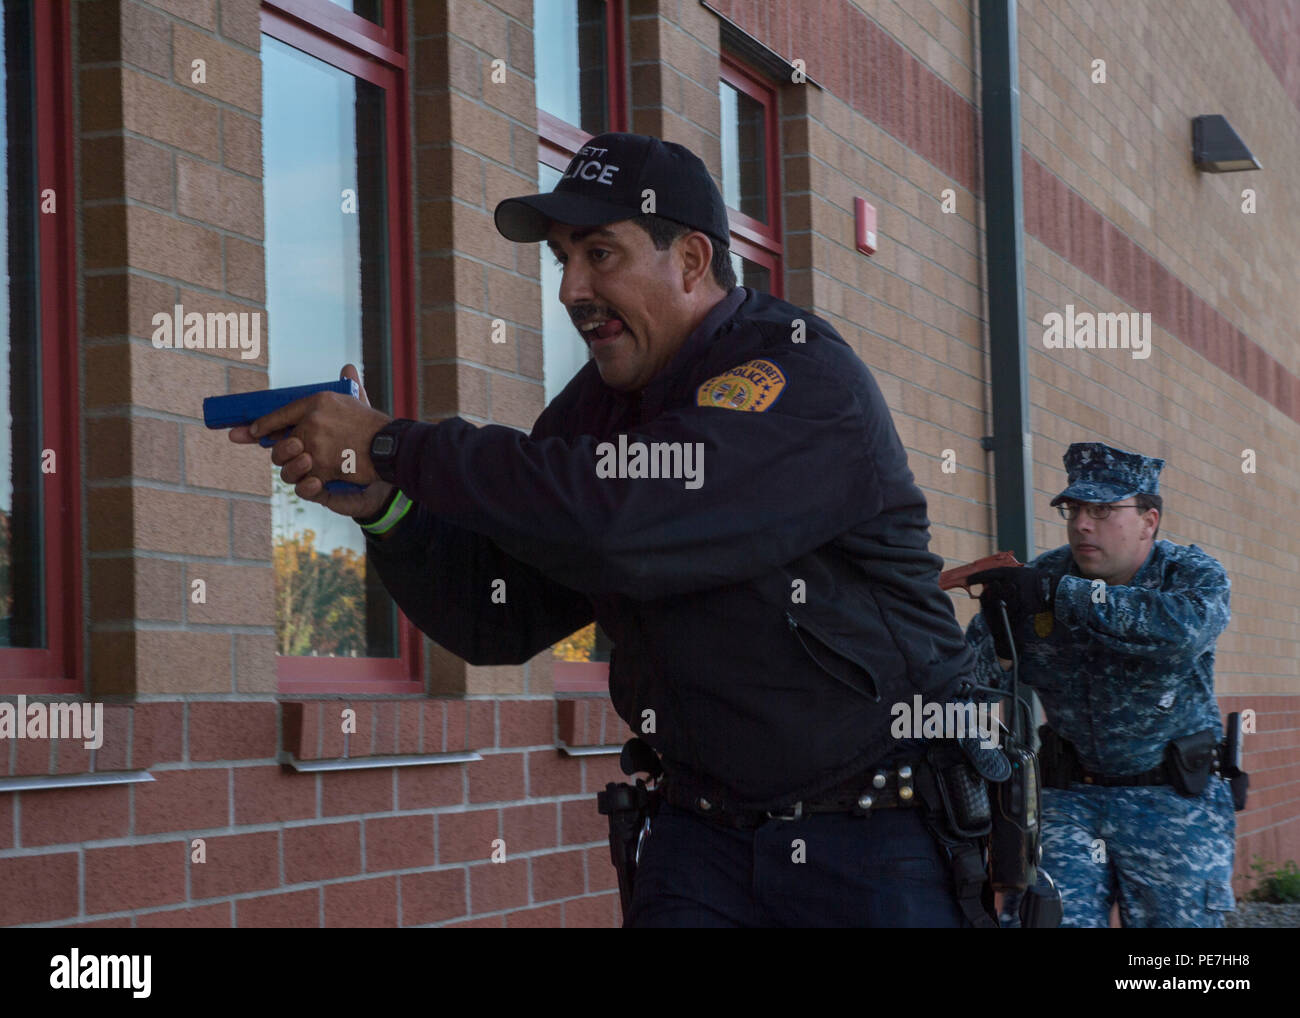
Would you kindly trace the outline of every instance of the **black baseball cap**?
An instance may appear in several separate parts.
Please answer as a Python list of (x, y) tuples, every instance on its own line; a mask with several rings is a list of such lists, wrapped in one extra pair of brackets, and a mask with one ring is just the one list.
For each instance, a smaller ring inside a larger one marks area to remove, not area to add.
[(706, 233), (723, 246), (729, 245), (729, 224), (724, 200), (702, 160), (684, 146), (647, 135), (608, 133), (594, 137), (577, 152), (552, 192), (505, 199), (497, 205), (494, 218), (498, 231), (509, 240), (525, 243), (543, 241), (553, 221), (576, 226), (597, 226), (642, 215), (648, 189), (653, 192), (654, 214)]

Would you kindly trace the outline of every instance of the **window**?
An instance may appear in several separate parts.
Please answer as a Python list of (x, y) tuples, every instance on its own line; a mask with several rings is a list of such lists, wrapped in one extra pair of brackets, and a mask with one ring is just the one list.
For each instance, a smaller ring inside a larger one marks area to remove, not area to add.
[(779, 160), (779, 131), (776, 90), (728, 56), (722, 58), (719, 88), (721, 111), (722, 187), (730, 218), (732, 258), (740, 284), (782, 296)]
[[(334, 379), (346, 361), (359, 365), (371, 403), (389, 413), (414, 417), (413, 371), (393, 369), (412, 362), (409, 281), (409, 213), (406, 207), (404, 62), (400, 50), (386, 48), (400, 24), (398, 7), (390, 1), (341, 5), (328, 0), (275, 5), (291, 11), (297, 20), (286, 19), (269, 6), (263, 13), (263, 127), (268, 321), (275, 341), (268, 345), (271, 388)], [(417, 692), (418, 634), (400, 614), (366, 559), (364, 538), (353, 522), (296, 497), (273, 466), (272, 516), (280, 687), (283, 692), (360, 691)]]
[[(543, 17), (537, 16), (534, 33), (539, 145), (538, 187), (542, 191), (552, 190), (575, 153), (595, 134), (627, 130), (624, 37), (621, 4), (615, 0), (551, 0)], [(587, 360), (587, 352), (558, 299), (561, 273), (544, 244), (539, 246), (543, 308), (543, 355), (546, 402), (554, 398)], [(610, 641), (594, 622), (554, 646), (556, 691), (606, 691)]]
[(0, 273), (0, 542), (0, 692), (76, 693), (81, 691), (79, 517), (77, 494), (77, 385), (73, 258), (72, 124), (68, 5), (15, 2), (1, 2), (0, 80), (5, 84), (0, 120), (4, 141), (0, 156), (6, 198), (0, 206), (0, 237), (5, 245), (4, 271)]
[[(577, 150), (597, 133), (627, 130), (623, 82), (622, 27), (618, 5), (604, 0), (564, 0), (554, 3), (536, 25), (534, 34), (539, 143), (539, 191), (551, 191)], [(558, 300), (560, 272), (543, 244), (540, 248), (543, 301), (543, 346), (545, 397), (549, 403), (585, 363), (588, 355)]]

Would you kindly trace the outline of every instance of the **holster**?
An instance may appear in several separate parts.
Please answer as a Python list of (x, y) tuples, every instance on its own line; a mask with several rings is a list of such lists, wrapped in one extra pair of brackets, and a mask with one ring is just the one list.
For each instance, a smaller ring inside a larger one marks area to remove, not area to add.
[(1035, 883), (1028, 887), (1021, 901), (1019, 913), (1022, 928), (1058, 928), (1063, 917), (1063, 905), (1060, 891), (1045, 870), (1038, 868), (1035, 872)]
[(941, 742), (929, 747), (926, 760), (935, 785), (949, 830), (956, 837), (962, 839), (981, 838), (988, 835), (992, 828), (992, 812), (987, 782), (955, 746)]
[(624, 924), (630, 914), (639, 853), (639, 844), (642, 830), (648, 818), (652, 819), (657, 812), (660, 792), (656, 789), (649, 789), (643, 780), (639, 779), (634, 784), (609, 782), (604, 791), (597, 794), (598, 811), (609, 818), (609, 839), (611, 858), (617, 874)]
[(1048, 725), (1041, 725), (1039, 731), (1041, 745), (1038, 754), (1038, 759), (1042, 786), (1060, 789), (1069, 789), (1078, 765), (1077, 753), (1073, 744), (1057, 735)]
[(954, 742), (944, 741), (932, 744), (927, 750), (925, 760), (918, 761), (915, 771), (916, 789), (925, 807), (926, 824), (948, 854), (960, 909), (974, 928), (998, 928), (987, 868), (987, 838), (992, 828), (992, 815), (987, 782), (974, 768)]
[(1240, 812), (1246, 808), (1249, 785), (1249, 774), (1244, 771), (1240, 771), (1229, 779), (1234, 806), (1234, 811)]
[(1242, 723), (1239, 711), (1228, 714), (1226, 737), (1221, 750), (1220, 766), (1222, 775), (1229, 780), (1235, 811), (1242, 811), (1246, 808), (1249, 783), (1249, 774), (1241, 769), (1242, 753)]
[(1197, 797), (1203, 792), (1208, 782), (1213, 765), (1217, 742), (1214, 730), (1207, 730), (1173, 739), (1166, 745), (1165, 760), (1170, 782), (1178, 793), (1186, 797)]

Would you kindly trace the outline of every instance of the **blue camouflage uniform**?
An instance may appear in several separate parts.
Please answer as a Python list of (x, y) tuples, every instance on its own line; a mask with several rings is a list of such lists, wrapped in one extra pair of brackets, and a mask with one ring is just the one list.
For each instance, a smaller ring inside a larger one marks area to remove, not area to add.
[[(1050, 572), (1055, 593), (1051, 612), (1014, 621), (1021, 679), (1038, 692), (1051, 730), (1073, 743), (1085, 770), (1107, 776), (1139, 774), (1160, 765), (1170, 739), (1210, 729), (1223, 738), (1213, 684), (1216, 639), (1229, 622), (1229, 580), (1220, 563), (1200, 549), (1158, 539), (1128, 586), (1105, 586), (1104, 601), (1094, 595), (1094, 581), (1081, 576), (1068, 545), (1046, 552), (1027, 565)], [(1170, 785), (1103, 787), (1076, 781), (1067, 789), (1043, 789), (1042, 866), (1061, 887), (1065, 926), (1106, 927), (1117, 896), (1123, 926), (1217, 927), (1235, 906), (1230, 884), (1234, 854), (1235, 820), (1229, 783), (1212, 773), (1202, 795), (1184, 798)], [(1112, 502), (1142, 490), (1155, 495), (1155, 476), (1163, 462), (1129, 454), (1116, 475), (1116, 450), (1092, 443), (1074, 445), (1065, 456), (1072, 486), (1054, 500)], [(966, 639), (976, 652), (981, 683), (1006, 687), (1009, 674), (1000, 668), (986, 620), (981, 613), (969, 625)]]

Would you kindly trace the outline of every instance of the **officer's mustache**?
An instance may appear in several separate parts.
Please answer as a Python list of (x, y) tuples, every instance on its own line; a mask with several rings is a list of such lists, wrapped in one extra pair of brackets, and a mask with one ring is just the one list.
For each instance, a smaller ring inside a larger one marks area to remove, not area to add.
[(593, 321), (603, 321), (613, 318), (618, 318), (622, 321), (621, 315), (610, 308), (589, 304), (577, 306), (570, 310), (570, 315), (574, 325), (580, 329), (583, 325)]

